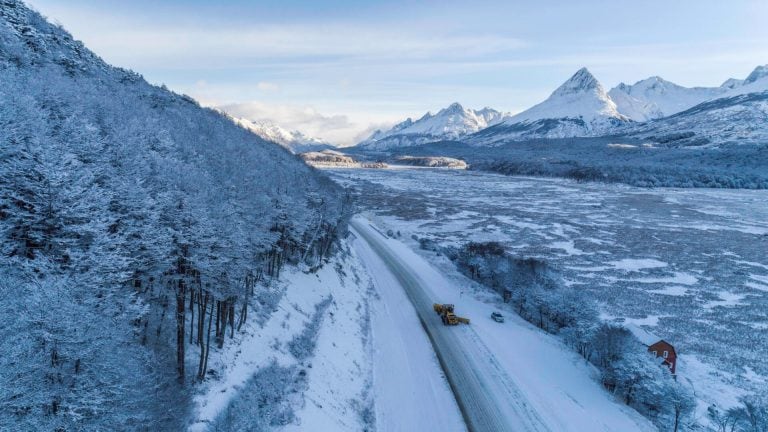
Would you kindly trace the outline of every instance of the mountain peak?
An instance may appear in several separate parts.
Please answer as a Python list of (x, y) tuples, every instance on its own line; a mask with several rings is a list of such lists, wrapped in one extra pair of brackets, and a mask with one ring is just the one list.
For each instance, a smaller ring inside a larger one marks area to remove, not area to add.
[(455, 102), (450, 105), (439, 112), (438, 115), (443, 114), (456, 114), (463, 113), (465, 110), (463, 106), (459, 103)]
[(455, 140), (501, 122), (506, 116), (505, 114), (487, 107), (481, 110), (475, 110), (467, 108), (455, 101), (450, 105), (440, 110), (435, 114), (428, 113), (416, 121), (408, 121), (401, 123), (386, 131), (378, 131), (360, 144), (369, 148), (377, 148), (382, 149), (397, 146), (406, 146), (446, 139)]
[(745, 84), (749, 84), (757, 81), (767, 76), (768, 76), (768, 65), (760, 65), (755, 68), (744, 81)]
[(295, 130), (289, 130), (282, 127), (271, 120), (265, 119), (250, 120), (239, 118), (234, 118), (236, 123), (244, 127), (265, 140), (276, 143), (296, 153), (314, 149), (331, 147), (330, 143), (321, 139), (308, 136), (302, 132)]
[[(504, 121), (504, 124), (510, 132), (509, 136), (545, 137), (592, 136), (617, 125), (630, 121), (627, 117), (618, 113), (616, 109), (616, 105), (607, 94), (602, 86), (587, 68), (581, 68), (564, 83), (553, 92), (551, 96), (542, 102)], [(504, 128), (500, 128), (501, 134), (506, 133)]]
[(733, 89), (741, 86), (744, 84), (745, 80), (733, 78), (730, 78), (726, 80), (720, 85), (720, 88), (729, 89)]
[(554, 91), (552, 95), (564, 95), (577, 93), (587, 91), (598, 90), (602, 92), (602, 86), (586, 67), (580, 69), (564, 83)]

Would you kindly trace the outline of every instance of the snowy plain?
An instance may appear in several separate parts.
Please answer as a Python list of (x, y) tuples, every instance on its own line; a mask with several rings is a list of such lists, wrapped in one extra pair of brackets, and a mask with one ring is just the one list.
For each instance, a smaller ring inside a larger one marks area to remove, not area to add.
[(768, 355), (767, 317), (768, 297), (762, 282), (768, 275), (768, 262), (764, 252), (768, 246), (768, 194), (764, 191), (692, 189), (649, 189), (557, 179), (509, 177), (479, 172), (436, 170), (338, 170), (330, 172), (339, 183), (355, 188), (360, 204), (383, 231), (400, 232), (402, 241), (446, 272), (454, 266), (444, 257), (420, 248), (418, 239), (440, 247), (456, 247), (468, 241), (502, 241), (513, 255), (539, 257), (556, 267), (565, 284), (576, 287), (601, 304), (604, 318), (639, 325), (673, 343), (680, 355), (679, 376), (693, 385), (700, 402), (697, 417), (702, 419), (709, 404), (727, 407), (736, 404), (739, 396), (763, 389), (768, 366), (763, 359)]

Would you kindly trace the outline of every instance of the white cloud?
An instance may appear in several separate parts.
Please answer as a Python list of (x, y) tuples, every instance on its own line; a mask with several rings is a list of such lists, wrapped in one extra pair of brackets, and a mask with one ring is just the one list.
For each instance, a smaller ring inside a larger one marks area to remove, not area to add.
[(275, 92), (280, 90), (280, 89), (279, 85), (271, 82), (261, 81), (256, 84), (257, 89), (261, 91), (268, 92)]
[(386, 25), (374, 26), (345, 23), (260, 25), (244, 27), (223, 26), (219, 27), (196, 27), (165, 25), (138, 27), (107, 16), (102, 19), (89, 21), (88, 26), (79, 27), (77, 37), (84, 39), (90, 48), (119, 64), (129, 64), (136, 67), (172, 64), (176, 67), (200, 66), (201, 62), (208, 62), (209, 67), (230, 67), (232, 62), (239, 64), (254, 60), (267, 60), (307, 58), (313, 61), (344, 58), (367, 59), (457, 59), (472, 58), (521, 48), (526, 45), (522, 40), (504, 35), (464, 33), (452, 34), (441, 29), (405, 28)]
[(372, 127), (367, 121), (352, 121), (347, 115), (326, 115), (309, 106), (282, 104), (274, 104), (256, 101), (218, 105), (215, 107), (234, 117), (255, 120), (268, 119), (281, 126), (290, 130), (299, 130), (307, 135), (324, 139), (332, 143), (343, 146), (357, 143)]

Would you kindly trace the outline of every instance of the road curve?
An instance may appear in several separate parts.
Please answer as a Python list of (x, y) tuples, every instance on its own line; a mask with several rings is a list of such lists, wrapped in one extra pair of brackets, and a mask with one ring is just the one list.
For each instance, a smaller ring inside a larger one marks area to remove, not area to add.
[(383, 235), (366, 221), (358, 217), (350, 222), (353, 233), (366, 242), (385, 264), (403, 288), (412, 303), (437, 355), (469, 430), (473, 432), (498, 431), (521, 431), (544, 432), (550, 429), (526, 400), (525, 396), (505, 373), (471, 328), (467, 326), (445, 327), (431, 306), (440, 299), (430, 298), (428, 288), (419, 277), (417, 272), (401, 259), (388, 246)]

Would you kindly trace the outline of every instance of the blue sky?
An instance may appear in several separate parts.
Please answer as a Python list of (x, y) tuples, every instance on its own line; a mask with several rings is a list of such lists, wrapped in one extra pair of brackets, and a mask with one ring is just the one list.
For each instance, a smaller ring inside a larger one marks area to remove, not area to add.
[(269, 117), (283, 125), (344, 144), (352, 143), (375, 127), (388, 125), (398, 120), (437, 110), (455, 101), (474, 108), (490, 107), (516, 113), (544, 99), (551, 91), (580, 67), (587, 66), (608, 89), (622, 81), (632, 83), (656, 74), (684, 86), (715, 86), (730, 77), (744, 78), (756, 65), (768, 63), (768, 1), (550, 1), (528, 2), (502, 1), (394, 1), (390, 2), (289, 0), (276, 2), (259, 1), (145, 0), (28, 0), (31, 5), (51, 19), (58, 22), (109, 62), (141, 72), (148, 80), (191, 95), (206, 104), (224, 106), (234, 114), (254, 118)]

